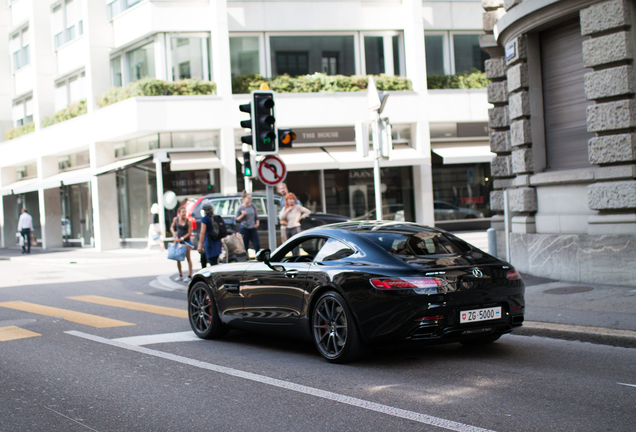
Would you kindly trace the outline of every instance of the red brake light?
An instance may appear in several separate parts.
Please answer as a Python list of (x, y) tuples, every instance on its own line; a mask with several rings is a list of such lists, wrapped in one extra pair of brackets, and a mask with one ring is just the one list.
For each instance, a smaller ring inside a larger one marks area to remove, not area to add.
[(521, 277), (518, 271), (514, 270), (512, 270), (507, 272), (506, 277), (509, 280), (517, 280), (521, 279)]
[(423, 277), (419, 278), (406, 278), (384, 279), (371, 279), (370, 281), (373, 286), (378, 289), (406, 289), (429, 288), (433, 288), (445, 286), (448, 283), (444, 280), (439, 278), (429, 278)]
[(436, 320), (440, 320), (444, 318), (444, 315), (435, 315), (437, 316), (432, 316), (417, 318), (416, 321), (421, 321)]

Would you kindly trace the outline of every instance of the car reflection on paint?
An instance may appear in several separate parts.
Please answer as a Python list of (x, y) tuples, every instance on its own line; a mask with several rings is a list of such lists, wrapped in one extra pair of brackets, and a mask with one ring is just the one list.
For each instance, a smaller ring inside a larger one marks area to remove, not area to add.
[(518, 272), (509, 264), (489, 255), (442, 230), (406, 222), (368, 222), (360, 221), (322, 226), (300, 233), (272, 252), (263, 249), (255, 261), (214, 266), (197, 272), (188, 288), (188, 310), (191, 327), (200, 338), (210, 339), (222, 337), (231, 329), (266, 331), (279, 335), (302, 337), (313, 341), (319, 353), (329, 362), (340, 363), (356, 360), (373, 344), (409, 341), (426, 343), (459, 342), (468, 345), (487, 344), (522, 324), (524, 317), (524, 284)]

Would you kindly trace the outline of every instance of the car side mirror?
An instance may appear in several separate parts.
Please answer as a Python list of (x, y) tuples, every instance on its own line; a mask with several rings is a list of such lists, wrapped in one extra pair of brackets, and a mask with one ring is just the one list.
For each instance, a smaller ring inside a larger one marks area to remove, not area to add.
[(256, 255), (256, 260), (260, 262), (264, 262), (265, 264), (269, 264), (270, 260), (271, 250), (269, 249), (261, 249)]

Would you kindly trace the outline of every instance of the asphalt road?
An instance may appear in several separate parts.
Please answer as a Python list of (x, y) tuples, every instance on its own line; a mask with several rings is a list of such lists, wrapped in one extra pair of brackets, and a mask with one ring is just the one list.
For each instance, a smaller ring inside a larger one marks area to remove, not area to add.
[(332, 365), (322, 360), (310, 343), (234, 331), (218, 342), (193, 339), (185, 313), (185, 292), (160, 290), (153, 275), (168, 271), (165, 264), (132, 260), (114, 265), (102, 262), (52, 263), (37, 266), (0, 260), (0, 427), (0, 431), (171, 431), (194, 430), (241, 431), (299, 430), (308, 431), (481, 431), (629, 431), (636, 420), (636, 349), (508, 334), (492, 345), (475, 349), (456, 344), (432, 347), (377, 349), (368, 359), (349, 365)]

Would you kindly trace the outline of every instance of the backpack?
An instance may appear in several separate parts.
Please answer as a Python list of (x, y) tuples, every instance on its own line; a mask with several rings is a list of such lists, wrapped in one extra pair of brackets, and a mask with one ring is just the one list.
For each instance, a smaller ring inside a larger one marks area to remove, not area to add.
[(225, 223), (222, 217), (218, 215), (214, 215), (210, 220), (210, 224), (211, 228), (207, 235), (212, 239), (216, 241), (221, 239), (227, 236), (227, 228)]

